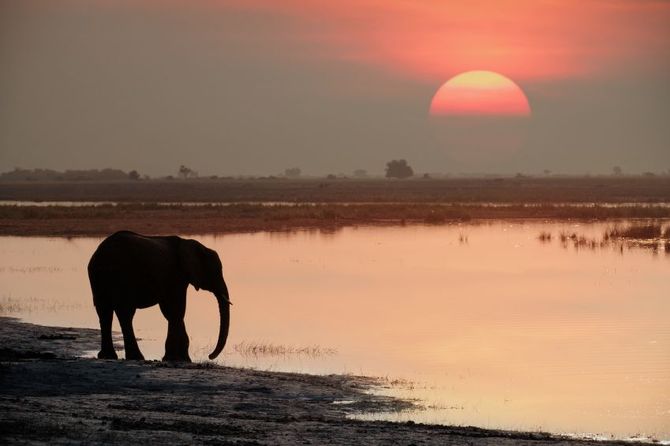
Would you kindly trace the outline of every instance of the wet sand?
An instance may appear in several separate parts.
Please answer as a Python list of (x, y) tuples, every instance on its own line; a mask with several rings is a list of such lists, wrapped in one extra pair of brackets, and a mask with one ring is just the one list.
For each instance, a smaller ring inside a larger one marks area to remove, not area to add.
[(98, 331), (90, 329), (46, 327), (19, 322), (15, 319), (0, 318), (0, 439), (3, 444), (232, 444), (243, 445), (272, 444), (353, 444), (526, 445), (597, 445), (632, 444), (628, 442), (579, 441), (546, 434), (488, 430), (470, 427), (458, 427), (351, 420), (347, 415), (375, 411), (397, 411), (409, 407), (414, 403), (369, 394), (370, 388), (383, 383), (373, 378), (352, 376), (317, 376), (257, 371), (219, 366), (210, 363), (178, 364), (149, 361), (106, 361), (78, 357), (98, 348)]

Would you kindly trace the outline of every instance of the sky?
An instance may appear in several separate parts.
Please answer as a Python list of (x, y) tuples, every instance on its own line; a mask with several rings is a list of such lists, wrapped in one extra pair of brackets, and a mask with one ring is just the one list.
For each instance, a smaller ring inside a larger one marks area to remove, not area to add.
[[(670, 0), (471, 0), (467, 1), (313, 0), (0, 0), (0, 171), (23, 168), (79, 169), (113, 167), (154, 175), (174, 174), (182, 163), (204, 175), (275, 175), (290, 167), (300, 167), (306, 175), (349, 174), (357, 168), (381, 175), (387, 160), (405, 158), (417, 173), (539, 173), (546, 169), (565, 174), (609, 173), (616, 164), (630, 173), (670, 171)], [(495, 71), (516, 83), (526, 95), (532, 112), (522, 126), (500, 124), (459, 131), (461, 139), (477, 133), (468, 150), (478, 154), (466, 160), (442, 135), (454, 122), (439, 126), (428, 114), (433, 95), (450, 78), (471, 70)], [(516, 129), (514, 149), (495, 151), (499, 128)]]

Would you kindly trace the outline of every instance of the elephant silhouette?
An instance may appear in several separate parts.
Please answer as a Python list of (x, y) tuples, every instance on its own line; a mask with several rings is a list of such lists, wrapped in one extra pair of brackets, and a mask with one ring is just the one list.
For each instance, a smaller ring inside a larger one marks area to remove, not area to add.
[(186, 303), (186, 293), (189, 283), (196, 288), (209, 291), (216, 296), (220, 315), (220, 324), (217, 344), (209, 358), (214, 360), (224, 348), (228, 336), (230, 319), (230, 303), (228, 289), (223, 276), (221, 261), (217, 253), (197, 241), (176, 236), (147, 236), (127, 231), (120, 231), (111, 235), (101, 242), (89, 261), (88, 272), (94, 303), (99, 320), (101, 333), (101, 348), (97, 358), (106, 359), (118, 359), (112, 342), (111, 329), (114, 312), (122, 329), (126, 359), (143, 360), (143, 356), (138, 346), (132, 324), (135, 311), (158, 304), (163, 315), (168, 320), (168, 329), (163, 360), (191, 362), (188, 351), (189, 341), (184, 322)]

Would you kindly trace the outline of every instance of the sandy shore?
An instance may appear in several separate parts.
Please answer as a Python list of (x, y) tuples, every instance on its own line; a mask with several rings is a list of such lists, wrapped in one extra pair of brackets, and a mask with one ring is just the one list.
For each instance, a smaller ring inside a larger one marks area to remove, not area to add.
[(402, 410), (412, 403), (372, 395), (367, 391), (378, 382), (372, 378), (348, 376), (318, 376), (265, 372), (217, 366), (209, 363), (191, 364), (172, 364), (153, 361), (108, 361), (78, 358), (84, 352), (98, 348), (98, 330), (38, 326), (0, 317), (0, 439), (3, 444), (221, 444), (249, 445), (270, 444), (351, 444), (530, 445), (591, 445), (632, 444), (628, 442), (576, 441), (541, 433), (527, 433), (404, 423), (370, 422), (347, 419), (348, 415), (361, 412)]

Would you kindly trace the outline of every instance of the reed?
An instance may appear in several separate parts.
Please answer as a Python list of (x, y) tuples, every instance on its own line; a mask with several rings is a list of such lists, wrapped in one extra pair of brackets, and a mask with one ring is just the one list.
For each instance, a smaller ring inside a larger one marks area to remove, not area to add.
[(662, 235), (662, 228), (660, 224), (656, 223), (648, 223), (650, 224), (632, 225), (624, 228), (616, 227), (609, 231), (605, 236), (609, 238), (622, 239), (632, 239), (651, 240), (660, 238)]
[(325, 356), (331, 356), (337, 353), (337, 349), (322, 347), (318, 345), (304, 346), (299, 347), (287, 345), (259, 342), (248, 342), (244, 341), (234, 345), (233, 350), (243, 356), (251, 356), (255, 357), (268, 356), (305, 356), (313, 358)]
[[(363, 225), (444, 224), (477, 220), (523, 219), (600, 221), (611, 219), (670, 219), (670, 207), (642, 205), (600, 206), (534, 204), (396, 203), (349, 203), (253, 204), (248, 203), (191, 205), (187, 204), (124, 203), (115, 205), (63, 206), (22, 206), (8, 205), (0, 206), (0, 235), (42, 235), (53, 236), (106, 235), (122, 228), (142, 233), (178, 233), (182, 234), (231, 233), (262, 231), (286, 231), (309, 228), (332, 230), (349, 226)], [(652, 228), (660, 234), (660, 226), (654, 224)]]

